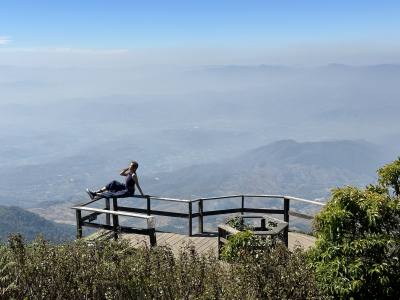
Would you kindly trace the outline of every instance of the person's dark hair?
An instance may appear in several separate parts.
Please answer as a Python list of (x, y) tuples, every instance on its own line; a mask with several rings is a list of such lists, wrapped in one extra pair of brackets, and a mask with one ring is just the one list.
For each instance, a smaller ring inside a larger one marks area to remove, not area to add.
[(139, 165), (137, 161), (133, 160), (132, 159), (131, 164), (133, 164), (137, 169)]

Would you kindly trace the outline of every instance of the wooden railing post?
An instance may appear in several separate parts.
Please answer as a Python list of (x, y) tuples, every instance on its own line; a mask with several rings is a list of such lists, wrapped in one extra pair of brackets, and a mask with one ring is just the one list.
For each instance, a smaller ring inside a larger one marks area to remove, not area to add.
[(289, 215), (290, 203), (290, 199), (286, 197), (284, 197), (284, 221), (288, 223), (288, 226), (286, 228), (284, 233), (285, 245), (288, 246), (288, 239), (289, 221)]
[(77, 231), (77, 235), (76, 233), (77, 239), (78, 239), (82, 237), (82, 225), (81, 216), (81, 212), (80, 210), (76, 210), (76, 217)]
[(203, 223), (203, 200), (199, 200), (198, 206), (199, 218), (199, 232), (202, 233), (204, 232)]
[(156, 232), (154, 228), (152, 229), (150, 229), (149, 232), (150, 242), (150, 246), (153, 247), (157, 245), (156, 238)]
[(266, 230), (266, 222), (265, 218), (262, 218), (261, 221), (261, 228), (262, 230)]
[[(113, 220), (113, 223), (114, 239), (117, 239), (118, 237), (119, 224), (119, 220), (118, 215), (114, 215), (112, 216)], [(118, 210), (118, 207), (117, 198), (114, 197), (113, 200), (113, 210), (116, 211)]]
[[(110, 200), (109, 198), (105, 198), (105, 210), (110, 210)], [(110, 216), (108, 213), (106, 216), (106, 225), (110, 225), (111, 224), (110, 220)]]
[(156, 238), (155, 222), (155, 218), (153, 217), (149, 217), (151, 218), (147, 219), (147, 228), (148, 234), (150, 238), (150, 246), (152, 247), (157, 245)]
[(192, 202), (189, 202), (188, 220), (189, 226), (189, 236), (192, 236)]
[(151, 213), (151, 203), (150, 196), (146, 196), (147, 202), (147, 215), (149, 215), (150, 217)]
[(245, 198), (243, 194), (241, 197), (241, 213), (243, 216), (244, 212), (244, 198)]
[(289, 223), (289, 215), (290, 203), (290, 199), (286, 197), (284, 197), (284, 221)]

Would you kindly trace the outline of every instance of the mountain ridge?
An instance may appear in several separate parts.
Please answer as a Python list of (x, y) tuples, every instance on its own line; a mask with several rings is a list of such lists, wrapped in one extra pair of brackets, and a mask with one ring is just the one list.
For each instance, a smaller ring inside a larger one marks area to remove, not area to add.
[[(329, 197), (331, 188), (347, 185), (363, 186), (376, 180), (375, 170), (385, 163), (377, 146), (362, 140), (350, 140), (307, 142), (298, 142), (294, 140), (282, 140), (245, 151), (241, 154), (215, 162), (201, 163), (167, 172), (156, 172), (152, 171), (147, 175), (139, 173), (142, 188), (146, 194), (168, 197), (174, 197), (186, 199), (231, 194), (282, 194), (312, 199)], [(37, 202), (31, 206), (30, 210), (48, 219), (63, 223), (74, 224), (75, 216), (69, 208), (77, 203), (86, 202), (87, 196), (84, 191), (84, 183), (83, 178), (74, 182), (66, 181), (67, 187), (60, 191), (66, 195), (56, 195), (45, 201)], [(105, 182), (100, 182), (101, 177), (97, 176), (93, 186), (99, 186)]]
[(39, 235), (41, 235), (47, 240), (54, 242), (61, 242), (75, 239), (75, 227), (71, 225), (59, 224), (44, 218), (34, 213), (28, 211), (16, 206), (0, 206), (0, 243), (6, 241), (9, 235), (18, 233), (22, 235), (27, 241), (31, 241)]
[(363, 185), (374, 179), (376, 169), (381, 165), (383, 160), (377, 147), (370, 143), (363, 141), (331, 141), (299, 143), (293, 140), (283, 140), (256, 148), (234, 158), (228, 159), (222, 162), (194, 165), (169, 173), (162, 173), (156, 176), (156, 180), (146, 177), (144, 186), (161, 194), (180, 197), (215, 196), (222, 194), (239, 193), (279, 193), (291, 194), (304, 197), (319, 198), (328, 195), (328, 191), (335, 186), (347, 184)]

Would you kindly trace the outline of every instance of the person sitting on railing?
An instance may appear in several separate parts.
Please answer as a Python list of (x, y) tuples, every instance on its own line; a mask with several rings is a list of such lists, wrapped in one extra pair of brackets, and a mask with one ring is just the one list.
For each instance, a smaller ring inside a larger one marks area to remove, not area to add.
[(124, 197), (133, 196), (135, 192), (135, 187), (136, 185), (142, 196), (145, 196), (140, 186), (138, 178), (136, 172), (138, 167), (138, 163), (136, 161), (132, 161), (129, 167), (124, 169), (119, 174), (126, 177), (125, 184), (115, 180), (112, 181), (102, 188), (96, 191), (92, 191), (86, 188), (86, 191), (92, 200), (96, 199), (107, 198), (115, 196), (120, 197)]

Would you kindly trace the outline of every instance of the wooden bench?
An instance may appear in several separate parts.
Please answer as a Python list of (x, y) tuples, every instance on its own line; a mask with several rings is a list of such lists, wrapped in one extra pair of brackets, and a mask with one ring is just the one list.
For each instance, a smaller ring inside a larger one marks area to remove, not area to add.
[[(128, 233), (132, 233), (144, 235), (148, 235), (150, 239), (150, 246), (156, 246), (155, 217), (143, 214), (134, 213), (123, 211), (105, 209), (101, 209), (83, 206), (76, 206), (71, 208), (76, 210), (77, 234), (77, 238), (82, 238), (82, 227), (85, 226), (95, 228), (104, 229), (108, 230), (113, 231), (115, 240), (116, 238), (117, 240), (119, 232)], [(135, 218), (146, 220), (146, 228), (138, 228), (123, 226), (119, 226), (119, 216)], [(106, 214), (106, 220), (105, 224), (96, 223), (92, 222), (97, 219), (97, 215)], [(82, 217), (82, 211), (91, 212), (91, 213)], [(110, 216), (112, 216), (112, 225), (110, 220)]]

